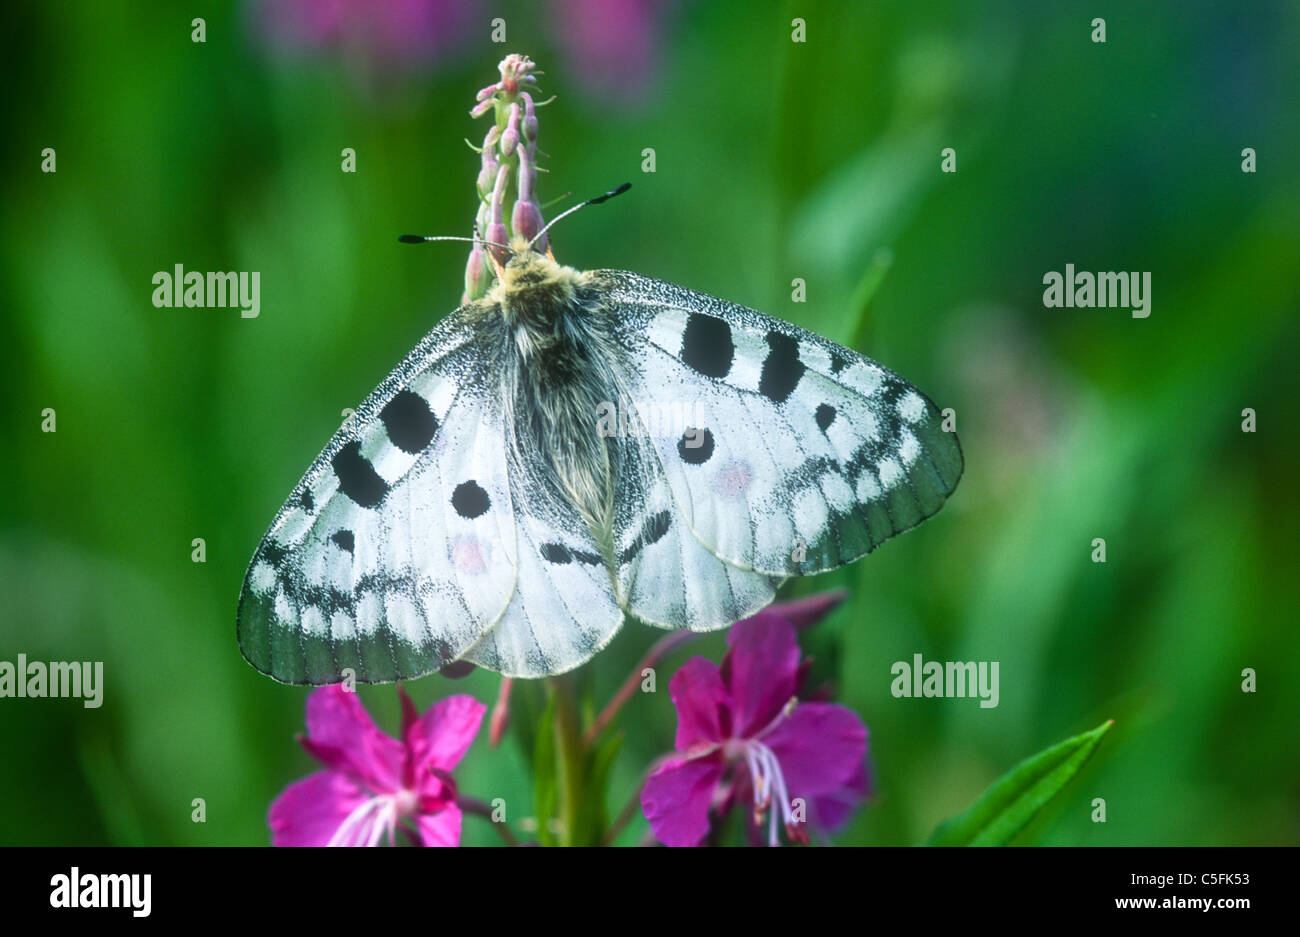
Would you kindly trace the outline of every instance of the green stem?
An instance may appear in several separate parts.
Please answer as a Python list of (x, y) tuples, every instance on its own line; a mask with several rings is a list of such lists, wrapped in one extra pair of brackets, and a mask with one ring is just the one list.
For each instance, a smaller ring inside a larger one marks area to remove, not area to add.
[(585, 774), (585, 758), (579, 723), (576, 694), (571, 675), (567, 674), (549, 678), (548, 682), (553, 695), (555, 717), (554, 726), (556, 746), (558, 796), (558, 817), (561, 827), (559, 835), (561, 845), (576, 845), (579, 841), (579, 823)]

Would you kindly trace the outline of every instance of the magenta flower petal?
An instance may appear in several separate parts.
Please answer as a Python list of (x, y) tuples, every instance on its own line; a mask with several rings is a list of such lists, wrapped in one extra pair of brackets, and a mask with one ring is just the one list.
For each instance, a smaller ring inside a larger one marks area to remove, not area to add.
[(864, 760), (855, 773), (844, 786), (829, 794), (816, 797), (811, 802), (810, 819), (820, 829), (830, 832), (838, 831), (845, 825), (852, 814), (871, 793), (871, 780), (867, 764)]
[(778, 758), (791, 797), (810, 799), (832, 794), (848, 784), (862, 767), (867, 752), (867, 730), (861, 719), (848, 708), (826, 703), (806, 703), (799, 706), (761, 739)]
[(345, 775), (329, 770), (317, 772), (288, 786), (273, 802), (268, 813), (268, 824), (272, 833), (272, 841), (275, 846), (326, 846), (349, 815), (369, 799), (368, 795)]
[(422, 845), (428, 847), (446, 847), (459, 845), (462, 821), (462, 811), (453, 804), (449, 804), (435, 814), (419, 814), (416, 819)]
[(771, 723), (796, 693), (800, 654), (793, 627), (788, 621), (769, 611), (764, 611), (731, 628), (728, 634), (729, 648), (722, 665), (721, 673), (734, 701), (734, 734), (740, 737), (751, 737)]
[(724, 816), (733, 805), (747, 805), (755, 839), (776, 846), (782, 840), (808, 842), (804, 822), (824, 831), (843, 823), (868, 792), (867, 731), (861, 719), (848, 708), (828, 703), (801, 701), (797, 695), (804, 670), (794, 628), (821, 620), (843, 597), (843, 593), (831, 593), (791, 603), (781, 603), (734, 625), (727, 636), (729, 646), (720, 668), (703, 658), (691, 658), (671, 680), (670, 689), (679, 720), (676, 747), (679, 754), (652, 773), (642, 790), (641, 805), (656, 837), (668, 845), (697, 845), (708, 833), (711, 815)]
[(487, 709), (485, 705), (468, 695), (458, 694), (439, 701), (406, 729), (406, 743), (411, 754), (416, 784), (423, 784), (432, 769), (451, 772), (461, 760), (475, 738)]
[(683, 753), (698, 744), (718, 742), (730, 733), (729, 705), (730, 699), (717, 666), (713, 662), (701, 657), (694, 657), (687, 661), (670, 680), (670, 696), (678, 713), (678, 727), (674, 746)]
[(456, 804), (456, 785), (451, 773), (472, 743), (487, 708), (465, 694), (444, 699), (421, 716), (402, 688), (398, 690), (402, 707), (403, 741), (391, 738), (377, 728), (355, 694), (334, 686), (316, 689), (307, 700), (308, 735), (302, 739), (305, 749), (329, 768), (287, 787), (272, 805), (267, 817), (275, 845), (323, 845), (372, 846), (394, 842), (399, 833), (432, 845), (458, 845), (462, 815)]
[(667, 846), (696, 846), (709, 832), (709, 813), (714, 793), (723, 773), (724, 763), (719, 756), (707, 756), (698, 758), (672, 758), (654, 771), (646, 781), (641, 794), (642, 809), (656, 837)]
[(317, 688), (308, 696), (306, 718), (311, 751), (336, 770), (352, 773), (371, 790), (377, 792), (390, 792), (401, 788), (401, 771), (404, 749), (401, 743), (382, 732), (376, 727), (356, 694), (337, 685)]

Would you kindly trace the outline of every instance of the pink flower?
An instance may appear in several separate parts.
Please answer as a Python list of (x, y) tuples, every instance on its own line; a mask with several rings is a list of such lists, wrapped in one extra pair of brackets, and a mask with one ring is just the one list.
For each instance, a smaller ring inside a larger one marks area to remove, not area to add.
[(307, 735), (299, 741), (326, 769), (288, 786), (271, 805), (268, 818), (275, 846), (375, 846), (386, 836), (391, 845), (398, 827), (415, 843), (430, 846), (452, 846), (460, 844), (461, 814), (451, 773), (475, 738), (486, 707), (466, 694), (443, 699), (420, 716), (406, 693), (399, 688), (403, 713), (402, 741), (391, 737), (377, 729), (355, 693), (331, 685), (313, 691), (306, 704)]
[(658, 66), (661, 26), (667, 7), (672, 6), (665, 0), (555, 0), (554, 31), (567, 56), (567, 64), (590, 94), (619, 102), (645, 97)]
[(477, 0), (321, 0), (252, 0), (251, 6), (255, 27), (270, 44), (285, 53), (332, 51), (373, 72), (395, 72), (423, 68), (457, 52), (468, 39), (482, 12)]
[(859, 717), (844, 706), (820, 702), (800, 702), (796, 695), (803, 675), (793, 619), (805, 625), (813, 613), (820, 618), (833, 602), (822, 599), (793, 603), (788, 616), (779, 604), (733, 626), (728, 635), (729, 646), (720, 668), (703, 657), (692, 658), (673, 677), (669, 690), (678, 714), (676, 752), (650, 775), (640, 796), (643, 810), (657, 839), (668, 845), (697, 846), (710, 831), (710, 809), (723, 816), (734, 803), (751, 800), (756, 826), (770, 812), (768, 844), (777, 845), (779, 823), (792, 841), (808, 842), (805, 823), (811, 819), (824, 829), (839, 825), (868, 792), (867, 729)]

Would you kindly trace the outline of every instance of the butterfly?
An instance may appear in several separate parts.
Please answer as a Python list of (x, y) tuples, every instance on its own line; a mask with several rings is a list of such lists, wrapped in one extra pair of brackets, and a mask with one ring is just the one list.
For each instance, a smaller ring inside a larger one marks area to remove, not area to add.
[(631, 272), (572, 269), (517, 238), (489, 294), (446, 315), (345, 422), (282, 506), (247, 570), (238, 607), (238, 644), (250, 664), (282, 683), (307, 684), (409, 680), (465, 661), (515, 677), (539, 677), (575, 669), (608, 644), (628, 617), (668, 629), (717, 630), (761, 610), (786, 578), (840, 567), (936, 513), (964, 470), (960, 444), (931, 400), (891, 370), (816, 334), (733, 303)]

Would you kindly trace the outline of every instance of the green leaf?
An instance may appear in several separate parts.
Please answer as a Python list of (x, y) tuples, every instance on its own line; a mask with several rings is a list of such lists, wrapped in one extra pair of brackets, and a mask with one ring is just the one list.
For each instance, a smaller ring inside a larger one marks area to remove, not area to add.
[(930, 845), (950, 846), (1005, 845), (1021, 831), (1041, 808), (1060, 792), (1088, 760), (1102, 737), (1114, 723), (1112, 719), (1097, 728), (1068, 739), (1021, 762), (984, 792), (968, 810), (942, 823), (931, 836)]
[(546, 846), (555, 846), (555, 837), (548, 822), (556, 816), (558, 805), (557, 767), (554, 728), (554, 698), (548, 698), (547, 704), (536, 724), (533, 752), (534, 805), (536, 814), (538, 841)]
[(588, 830), (595, 844), (599, 844), (603, 838), (608, 824), (606, 805), (609, 775), (623, 741), (624, 733), (617, 731), (600, 738), (589, 751), (589, 763), (587, 773), (587, 782), (583, 805), (583, 828)]

